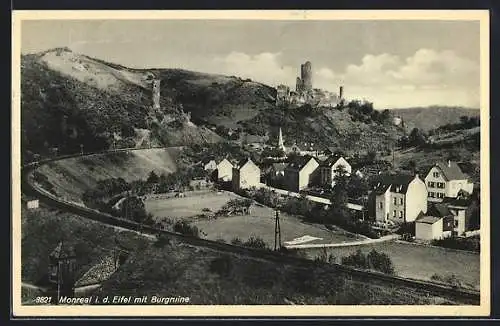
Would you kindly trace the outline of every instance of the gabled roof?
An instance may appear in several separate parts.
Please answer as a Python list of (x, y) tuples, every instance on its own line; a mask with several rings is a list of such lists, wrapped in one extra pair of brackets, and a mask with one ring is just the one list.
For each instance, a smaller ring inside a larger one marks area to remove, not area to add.
[(295, 158), (287, 165), (286, 169), (301, 170), (311, 159), (315, 160), (314, 157), (310, 156), (311, 155), (307, 155), (305, 156), (300, 156)]
[(380, 175), (375, 178), (375, 183), (374, 192), (379, 195), (385, 193), (390, 187), (390, 191), (393, 192), (406, 194), (407, 190), (408, 190), (408, 186), (415, 177), (411, 175), (398, 174), (396, 175)]
[(237, 166), (233, 166), (237, 169), (240, 169), (245, 165), (250, 162), (255, 165), (255, 163), (249, 158), (245, 158), (241, 160), (235, 165)]
[(201, 164), (206, 164), (212, 161), (215, 161), (215, 158), (211, 156), (209, 157), (203, 158), (201, 162), (203, 163)]
[(436, 163), (434, 167), (438, 167), (441, 171), (443, 175), (443, 176), (447, 181), (452, 180), (462, 180), (467, 179), (467, 177), (462, 171), (456, 162), (453, 162), (449, 161), (448, 163), (440, 162)]
[(427, 212), (427, 215), (436, 217), (440, 217), (440, 218), (452, 215), (447, 206), (447, 205), (440, 203), (433, 203), (429, 208)]
[(217, 165), (218, 165), (225, 161), (231, 165), (232, 167), (233, 164), (226, 158), (222, 159)]
[(433, 224), (437, 222), (442, 219), (442, 217), (426, 216), (422, 216), (416, 219), (417, 224), (418, 223)]
[(321, 167), (331, 167), (335, 164), (336, 164), (339, 159), (343, 158), (342, 156), (338, 155), (333, 155), (329, 157), (320, 163)]

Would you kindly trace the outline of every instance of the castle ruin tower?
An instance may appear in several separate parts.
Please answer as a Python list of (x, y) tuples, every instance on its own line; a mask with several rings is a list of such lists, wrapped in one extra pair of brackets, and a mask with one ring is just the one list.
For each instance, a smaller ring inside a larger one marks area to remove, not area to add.
[(296, 92), (298, 93), (302, 92), (303, 88), (303, 84), (301, 79), (302, 78), (298, 77), (296, 79)]
[(284, 151), (285, 151), (285, 148), (283, 139), (282, 132), (281, 128), (279, 128), (278, 145), (278, 149)]
[(158, 79), (154, 79), (153, 82), (153, 108), (156, 109), (160, 109), (160, 80)]
[(311, 91), (312, 89), (312, 66), (310, 61), (308, 61), (301, 65), (301, 78), (303, 87), (303, 91)]

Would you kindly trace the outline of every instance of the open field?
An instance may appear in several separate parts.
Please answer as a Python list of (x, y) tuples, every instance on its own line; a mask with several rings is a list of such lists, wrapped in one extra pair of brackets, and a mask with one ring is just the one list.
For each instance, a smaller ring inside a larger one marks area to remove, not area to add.
[[(202, 219), (196, 220), (192, 223), (205, 233), (207, 238), (212, 240), (223, 239), (228, 242), (237, 237), (244, 241), (252, 236), (261, 238), (270, 246), (274, 246), (275, 211), (271, 208), (258, 205), (253, 206), (250, 215), (240, 216), (220, 217), (212, 220)], [(167, 217), (183, 219), (202, 213), (202, 208), (210, 208), (214, 213), (230, 200), (242, 197), (230, 192), (223, 192), (219, 194), (215, 192), (203, 192), (193, 196), (188, 191), (185, 198), (173, 198), (161, 200), (146, 200), (146, 207), (147, 211), (158, 217)], [(340, 231), (330, 231), (322, 225), (305, 223), (298, 217), (280, 213), (281, 242), (290, 241), (306, 235), (322, 239), (307, 243), (337, 243), (353, 241), (362, 239), (354, 235)]]
[(153, 245), (129, 258), (111, 278), (104, 282), (102, 286), (95, 294), (100, 296), (117, 295), (140, 297), (144, 295), (150, 298), (154, 296), (164, 297), (177, 296), (190, 298), (189, 304), (236, 304), (334, 304), (338, 305), (395, 304), (456, 304), (440, 297), (423, 295), (414, 289), (395, 285), (385, 286), (348, 278), (341, 274), (334, 273), (326, 267), (319, 266), (301, 267), (228, 253), (202, 247), (192, 246), (172, 240), (169, 245)]
[(150, 213), (157, 217), (168, 217), (176, 219), (181, 219), (194, 216), (194, 215), (201, 214), (203, 208), (209, 208), (213, 212), (220, 210), (229, 200), (240, 197), (228, 192), (222, 192), (218, 193), (210, 190), (198, 191), (185, 192), (186, 197), (182, 198), (154, 199), (149, 199), (145, 201), (145, 207), (148, 213)]
[[(480, 269), (480, 258), (479, 254), (464, 252), (442, 248), (430, 247), (393, 241), (387, 242), (348, 247), (328, 248), (326, 249), (328, 253), (336, 257), (341, 257), (350, 255), (360, 248), (366, 254), (372, 249), (388, 254), (391, 258), (394, 264), (397, 275), (404, 277), (417, 279), (430, 280), (431, 276), (436, 273), (442, 275), (454, 274), (463, 281), (470, 284), (479, 289)], [(324, 249), (302, 249), (308, 256), (314, 257), (322, 253)]]
[(128, 181), (146, 178), (151, 171), (155, 171), (157, 174), (174, 172), (177, 168), (176, 159), (180, 150), (179, 148), (169, 148), (165, 149), (145, 149), (126, 152), (120, 152), (103, 154), (65, 159), (49, 163), (41, 166), (37, 171), (45, 175), (53, 186), (53, 190), (61, 197), (81, 204), (81, 196), (85, 190), (95, 187), (97, 181), (108, 178), (120, 177)]

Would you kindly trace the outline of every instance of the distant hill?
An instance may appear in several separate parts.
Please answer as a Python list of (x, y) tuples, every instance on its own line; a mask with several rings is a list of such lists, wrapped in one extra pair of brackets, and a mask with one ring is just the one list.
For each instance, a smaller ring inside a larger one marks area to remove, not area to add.
[(431, 106), (429, 107), (417, 107), (411, 108), (391, 109), (390, 111), (396, 116), (400, 116), (410, 130), (416, 127), (423, 130), (427, 130), (434, 129), (440, 126), (451, 123), (457, 123), (461, 116), (480, 116), (480, 110), (478, 109), (459, 107)]
[[(382, 115), (370, 108), (324, 108), (316, 109), (305, 106), (299, 109), (279, 108), (275, 106), (276, 90), (268, 85), (237, 77), (203, 73), (177, 69), (133, 69), (76, 53), (66, 48), (59, 48), (21, 57), (22, 150), (26, 157), (34, 153), (45, 154), (56, 146), (59, 154), (78, 152), (82, 144), (85, 151), (111, 148), (115, 145), (119, 147), (138, 147), (150, 144), (154, 145), (177, 146), (217, 142), (229, 137), (228, 130), (233, 132), (231, 139), (246, 141), (253, 139), (276, 139), (278, 128), (282, 127), (286, 146), (296, 143), (303, 148), (306, 142), (320, 148), (338, 147), (346, 151), (388, 150), (402, 134), (402, 129), (392, 126), (389, 114)], [(161, 91), (160, 109), (154, 109), (152, 103), (152, 78), (159, 78)]]
[(196, 126), (189, 120), (189, 116), (183, 113), (181, 106), (168, 97), (161, 97), (161, 111), (152, 110), (152, 94), (150, 85), (151, 71), (129, 69), (75, 53), (66, 48), (59, 48), (37, 54), (25, 55), (21, 57), (21, 76), (22, 144), (23, 154), (35, 153), (44, 154), (56, 146), (60, 154), (78, 152), (81, 143), (86, 151), (95, 151), (110, 148), (115, 145), (119, 147), (133, 147), (147, 144), (156, 145), (176, 146), (218, 141), (223, 139), (208, 128)]

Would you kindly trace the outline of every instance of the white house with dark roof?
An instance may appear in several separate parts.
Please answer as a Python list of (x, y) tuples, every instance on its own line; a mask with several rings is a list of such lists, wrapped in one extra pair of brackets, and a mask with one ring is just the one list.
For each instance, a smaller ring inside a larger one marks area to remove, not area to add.
[(217, 169), (217, 164), (214, 158), (210, 157), (204, 158), (201, 162), (203, 169), (207, 171), (213, 171)]
[(312, 184), (314, 174), (319, 166), (318, 161), (314, 157), (310, 156), (301, 156), (296, 158), (291, 162), (287, 165), (284, 171), (285, 182), (286, 186), (289, 191), (297, 192), (306, 188)]
[(260, 169), (250, 158), (246, 158), (239, 162), (232, 170), (232, 182), (234, 190), (247, 189), (253, 187), (258, 187), (261, 185), (260, 178)]
[(390, 220), (397, 223), (410, 222), (415, 221), (419, 214), (427, 212), (427, 190), (424, 181), (420, 179), (418, 175), (413, 176), (409, 175), (379, 175), (376, 180), (374, 187), (370, 194), (371, 210), (370, 214), (375, 217), (377, 221), (386, 223)]
[(337, 174), (336, 171), (339, 166), (343, 166), (346, 173), (350, 175), (352, 171), (351, 165), (341, 156), (330, 156), (325, 160), (321, 162), (319, 167), (320, 171), (320, 181), (321, 185), (328, 186), (334, 186), (334, 179)]
[(428, 241), (436, 239), (440, 239), (451, 236), (453, 232), (458, 233), (460, 227), (459, 223), (446, 205), (439, 203), (434, 203), (430, 205), (427, 214), (423, 214), (416, 219), (415, 224), (415, 239)]
[(446, 197), (456, 198), (461, 189), (471, 194), (473, 191), (473, 183), (469, 181), (467, 176), (462, 171), (456, 162), (449, 161), (446, 163), (437, 163), (430, 169), (425, 178), (425, 180), (428, 190), (428, 201), (438, 202), (441, 201)]

